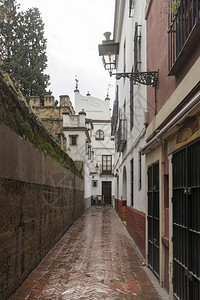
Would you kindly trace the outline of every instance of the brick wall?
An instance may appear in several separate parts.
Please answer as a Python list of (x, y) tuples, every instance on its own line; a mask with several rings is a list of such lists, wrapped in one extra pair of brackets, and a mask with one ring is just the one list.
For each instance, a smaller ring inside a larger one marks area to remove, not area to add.
[(119, 216), (122, 221), (126, 221), (126, 202), (128, 201), (124, 200), (115, 199), (115, 209)]
[(143, 256), (144, 258), (145, 256), (145, 215), (144, 213), (133, 208), (129, 206), (127, 206), (127, 229), (130, 235), (133, 239), (137, 246)]
[(123, 206), (126, 206), (126, 222), (127, 229), (130, 235), (136, 244), (138, 248), (145, 259), (145, 250), (146, 252), (145, 245), (145, 215), (144, 213), (126, 205), (126, 201), (124, 200), (115, 199), (115, 209), (119, 216), (122, 221), (123, 219)]
[(115, 198), (115, 202), (114, 200), (115, 204), (115, 207), (114, 207), (117, 213), (118, 211), (118, 199)]

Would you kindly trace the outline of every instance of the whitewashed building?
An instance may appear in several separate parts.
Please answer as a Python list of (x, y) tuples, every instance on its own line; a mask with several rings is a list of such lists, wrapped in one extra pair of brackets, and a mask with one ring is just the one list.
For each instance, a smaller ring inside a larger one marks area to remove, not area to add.
[[(99, 47), (99, 53), (103, 59), (104, 67), (112, 73), (117, 73), (116, 90), (116, 98), (114, 103), (112, 119), (112, 133), (115, 137), (115, 148), (116, 150), (114, 162), (114, 166), (116, 178), (115, 203), (115, 208), (124, 222), (126, 221), (128, 231), (134, 240), (142, 254), (145, 258), (145, 222), (146, 216), (145, 187), (145, 157), (141, 155), (140, 149), (145, 145), (146, 119), (145, 119), (147, 107), (147, 90), (146, 85), (138, 82), (138, 78), (133, 74), (138, 74), (146, 71), (146, 25), (144, 15), (146, 0), (132, 1), (116, 0), (113, 39), (114, 40), (110, 40), (109, 33), (105, 33), (106, 38)], [(105, 47), (112, 45), (110, 50)], [(106, 53), (109, 58), (106, 62)], [(111, 60), (114, 53), (115, 59)]]
[(113, 171), (114, 157), (114, 139), (111, 135), (111, 117), (110, 100), (108, 96), (104, 101), (100, 99), (93, 97), (88, 93), (86, 96), (81, 95), (76, 85), (75, 94), (75, 109), (76, 113), (73, 117), (65, 113), (63, 116), (63, 130), (67, 140), (67, 152), (73, 160), (80, 164), (83, 163), (83, 172), (85, 180), (85, 206), (86, 210), (90, 205), (101, 205), (105, 204), (113, 205), (114, 193), (115, 189), (114, 184), (114, 175)]
[[(90, 154), (88, 150), (90, 149), (91, 140), (90, 136), (92, 128), (92, 122), (86, 119), (86, 114), (83, 110), (76, 115), (71, 115), (67, 112), (63, 114), (63, 131), (66, 138), (67, 143), (66, 147), (66, 151), (70, 157), (74, 160), (78, 168), (82, 169), (82, 175), (90, 173), (90, 167), (87, 162), (91, 159)], [(85, 210), (89, 207), (92, 202), (88, 200), (91, 195), (91, 190), (90, 186), (84, 189), (85, 205)]]

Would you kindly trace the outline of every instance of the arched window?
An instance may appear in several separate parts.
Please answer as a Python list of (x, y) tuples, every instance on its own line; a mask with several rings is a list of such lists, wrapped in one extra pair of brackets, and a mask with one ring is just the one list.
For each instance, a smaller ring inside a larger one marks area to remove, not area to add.
[(96, 140), (104, 140), (104, 132), (101, 130), (97, 130), (95, 136)]

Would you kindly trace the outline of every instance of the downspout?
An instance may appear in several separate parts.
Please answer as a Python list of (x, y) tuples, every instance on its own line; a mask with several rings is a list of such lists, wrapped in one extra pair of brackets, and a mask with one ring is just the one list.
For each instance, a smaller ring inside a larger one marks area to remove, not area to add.
[(168, 131), (178, 120), (182, 117), (194, 106), (200, 101), (200, 92), (187, 104), (186, 105), (180, 112), (176, 114), (176, 116), (171, 119), (168, 124), (161, 129), (158, 134), (154, 137), (141, 149), (141, 153), (144, 154), (146, 154), (150, 149), (153, 146), (157, 143), (162, 139), (162, 135)]

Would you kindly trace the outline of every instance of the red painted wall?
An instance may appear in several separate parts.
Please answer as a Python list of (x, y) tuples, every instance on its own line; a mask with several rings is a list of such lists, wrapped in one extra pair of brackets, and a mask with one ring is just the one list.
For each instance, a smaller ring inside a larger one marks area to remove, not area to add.
[[(115, 199), (115, 209), (119, 216), (122, 221), (126, 221), (126, 206), (127, 202), (128, 201), (124, 200)], [(125, 211), (124, 209), (125, 207)]]
[[(168, 99), (195, 62), (198, 59), (200, 51), (200, 39), (198, 39), (194, 48), (191, 54), (193, 55), (188, 55), (181, 70), (174, 76), (168, 76), (168, 32), (167, 34), (168, 26), (168, 15), (161, 13), (162, 9), (162, 1), (158, 0), (153, 0), (150, 9), (147, 19), (147, 71), (159, 71), (159, 78), (157, 94), (157, 111), (159, 111)], [(155, 114), (155, 89), (149, 86), (147, 90), (147, 101), (149, 116), (149, 122), (151, 122)]]
[(118, 199), (115, 198), (115, 207), (114, 207), (117, 213), (118, 211)]
[[(168, 70), (168, 36), (167, 32), (168, 24), (167, 15), (161, 13), (161, 0), (153, 0), (150, 11), (147, 20), (147, 71), (159, 71), (159, 87), (157, 91), (158, 107), (158, 112), (169, 97), (173, 91), (175, 87), (175, 81), (174, 77), (167, 78)], [(155, 106), (155, 93), (154, 88), (148, 86), (147, 97), (148, 101), (149, 121), (151, 122), (154, 116)]]
[(135, 209), (131, 207), (127, 206), (127, 229), (130, 235), (133, 239), (137, 246), (143, 256), (144, 258), (145, 256), (145, 214), (142, 212)]
[(121, 220), (122, 218), (122, 201), (120, 200), (118, 200), (118, 213)]
[[(145, 213), (144, 213), (133, 208), (129, 206), (126, 206), (126, 223), (127, 229), (130, 235), (136, 244), (138, 248), (145, 259), (145, 253), (146, 249), (145, 244)], [(122, 206), (126, 204), (126, 201), (124, 200), (115, 199), (115, 209), (117, 213), (118, 213), (121, 220), (122, 220)]]

